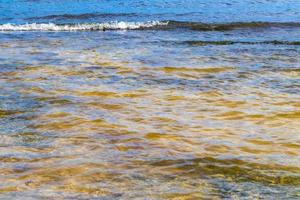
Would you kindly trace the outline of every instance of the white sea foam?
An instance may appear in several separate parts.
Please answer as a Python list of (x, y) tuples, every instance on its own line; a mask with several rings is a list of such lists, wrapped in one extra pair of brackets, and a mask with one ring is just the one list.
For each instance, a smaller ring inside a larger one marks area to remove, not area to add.
[(117, 22), (98, 23), (94, 23), (72, 24), (67, 24), (63, 25), (51, 23), (40, 23), (42, 24), (34, 23), (17, 25), (15, 24), (4, 24), (0, 25), (0, 31), (82, 31), (103, 30), (105, 29), (110, 30), (132, 30), (136, 29), (149, 28), (157, 26), (164, 26), (168, 24), (168, 22), (153, 21), (143, 22), (122, 22), (115, 21)]

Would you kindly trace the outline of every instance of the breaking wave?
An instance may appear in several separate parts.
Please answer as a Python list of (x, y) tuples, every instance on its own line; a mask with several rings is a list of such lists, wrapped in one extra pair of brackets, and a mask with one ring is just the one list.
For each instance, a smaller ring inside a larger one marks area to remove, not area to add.
[(136, 30), (153, 29), (163, 30), (186, 29), (196, 31), (228, 31), (240, 29), (257, 29), (280, 28), (300, 28), (300, 22), (243, 22), (221, 23), (209, 23), (193, 22), (171, 21), (157, 21), (137, 22), (133, 22), (113, 21), (115, 22), (95, 23), (89, 23), (67, 24), (43, 23), (31, 23), (16, 25), (18, 24), (4, 24), (0, 25), (0, 31), (92, 31), (115, 30)]
[(37, 24), (39, 23), (24, 24), (20, 25), (10, 24), (6, 24), (0, 25), (0, 31), (87, 31), (120, 30), (124, 30), (145, 29), (153, 27), (162, 26), (164, 26), (168, 24), (168, 22), (153, 21), (149, 21), (147, 22), (117, 22), (97, 23), (93, 23), (71, 24), (63, 24), (45, 23)]

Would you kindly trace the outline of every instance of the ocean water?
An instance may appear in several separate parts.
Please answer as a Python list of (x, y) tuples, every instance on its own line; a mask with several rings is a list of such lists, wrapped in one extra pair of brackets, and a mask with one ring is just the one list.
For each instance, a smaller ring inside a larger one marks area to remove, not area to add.
[(300, 199), (300, 2), (295, 0), (152, 0), (84, 0), (0, 0), (0, 199), (169, 199), (183, 200), (192, 199)]

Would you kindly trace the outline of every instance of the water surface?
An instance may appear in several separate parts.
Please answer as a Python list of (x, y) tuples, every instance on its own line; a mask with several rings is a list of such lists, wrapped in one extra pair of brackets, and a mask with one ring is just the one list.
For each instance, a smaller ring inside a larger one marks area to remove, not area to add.
[(1, 0), (0, 8), (0, 198), (7, 199), (300, 199), (300, 193), (300, 35), (300, 6), (298, 1), (226, 1), (186, 1), (182, 0), (168, 1), (125, 1), (69, 1), (23, 0), (9, 1)]

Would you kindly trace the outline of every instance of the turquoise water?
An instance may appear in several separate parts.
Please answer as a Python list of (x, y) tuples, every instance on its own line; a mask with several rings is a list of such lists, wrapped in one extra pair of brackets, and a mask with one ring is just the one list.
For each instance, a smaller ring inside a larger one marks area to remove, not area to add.
[(30, 0), (0, 1), (0, 199), (252, 199), (300, 199), (300, 193), (300, 34), (300, 1), (266, 1), (210, 1), (176, 0), (172, 1), (104, 0), (66, 1)]

